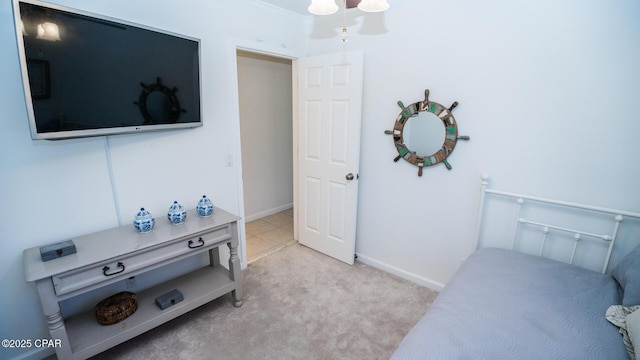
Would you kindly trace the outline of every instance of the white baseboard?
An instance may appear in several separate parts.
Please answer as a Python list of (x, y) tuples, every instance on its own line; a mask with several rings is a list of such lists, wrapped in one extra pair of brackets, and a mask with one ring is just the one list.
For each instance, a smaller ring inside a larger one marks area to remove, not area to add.
[(293, 208), (293, 203), (289, 203), (278, 207), (260, 212), (255, 214), (247, 215), (245, 217), (245, 222), (248, 222), (260, 219), (261, 218), (275, 214), (280, 212), (286, 210)]
[(389, 273), (404, 279), (426, 287), (439, 292), (443, 289), (445, 285), (441, 283), (437, 282), (403, 270), (396, 267), (374, 259), (361, 254), (357, 254), (357, 260), (365, 264)]

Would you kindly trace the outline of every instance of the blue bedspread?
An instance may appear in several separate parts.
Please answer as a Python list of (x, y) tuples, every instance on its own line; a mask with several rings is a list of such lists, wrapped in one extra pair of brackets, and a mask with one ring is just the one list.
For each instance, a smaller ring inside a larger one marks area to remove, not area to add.
[(604, 319), (606, 310), (611, 304), (620, 304), (621, 296), (617, 283), (612, 277), (571, 265), (535, 256), (500, 249), (486, 248), (475, 252), (452, 278), (424, 316), (404, 339), (392, 357), (393, 360), (408, 359), (412, 360), (427, 359), (486, 359), (490, 360), (511, 359), (629, 359), (617, 328)]

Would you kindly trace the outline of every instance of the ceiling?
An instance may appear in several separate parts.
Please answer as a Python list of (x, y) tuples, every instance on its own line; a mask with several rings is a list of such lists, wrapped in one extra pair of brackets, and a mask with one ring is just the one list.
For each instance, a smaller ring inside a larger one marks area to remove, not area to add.
[(303, 0), (260, 0), (263, 2), (281, 8), (303, 15), (308, 15), (307, 7), (311, 3)]
[[(306, 8), (311, 4), (311, 0), (259, 0), (265, 3), (281, 8), (288, 10), (301, 15), (311, 15)], [(356, 6), (361, 0), (347, 0), (347, 8), (351, 8)], [(336, 1), (341, 10), (344, 6), (344, 2), (345, 1), (341, 0)]]

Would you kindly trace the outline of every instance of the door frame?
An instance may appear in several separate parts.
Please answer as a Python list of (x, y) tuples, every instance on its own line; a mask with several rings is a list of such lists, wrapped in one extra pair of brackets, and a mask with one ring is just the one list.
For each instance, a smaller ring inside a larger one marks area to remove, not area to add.
[[(292, 50), (263, 43), (255, 40), (239, 39), (231, 39), (228, 48), (228, 60), (231, 65), (234, 75), (231, 81), (231, 99), (233, 111), (232, 118), (234, 122), (233, 147), (233, 153), (235, 158), (236, 176), (239, 185), (238, 208), (240, 213), (244, 214), (244, 186), (243, 182), (240, 123), (239, 102), (239, 92), (237, 58), (237, 51), (239, 50), (282, 58), (292, 60), (292, 125), (293, 129), (292, 140), (293, 144), (292, 148), (293, 156), (293, 202), (295, 210), (298, 201), (297, 188), (297, 180), (298, 173), (297, 166), (298, 158), (297, 149), (298, 145), (297, 132), (298, 131), (297, 88), (298, 77), (297, 74), (297, 59), (304, 56), (301, 52)], [(241, 268), (245, 269), (247, 265), (246, 236), (244, 216), (241, 216), (239, 223), (239, 233)], [(298, 240), (298, 214), (293, 210), (294, 222), (294, 240)]]

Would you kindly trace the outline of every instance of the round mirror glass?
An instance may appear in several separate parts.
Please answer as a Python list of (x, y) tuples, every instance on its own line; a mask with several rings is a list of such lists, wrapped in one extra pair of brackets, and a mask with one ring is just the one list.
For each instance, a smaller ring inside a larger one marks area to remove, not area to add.
[(434, 154), (443, 146), (445, 138), (445, 127), (441, 119), (433, 113), (426, 111), (422, 111), (409, 118), (405, 124), (403, 131), (403, 137), (404, 143), (409, 150), (419, 156), (429, 156)]

